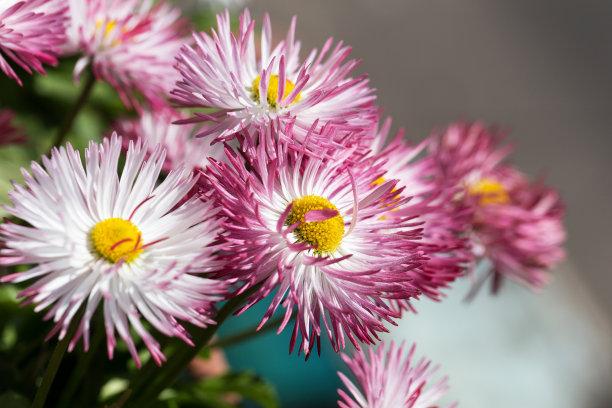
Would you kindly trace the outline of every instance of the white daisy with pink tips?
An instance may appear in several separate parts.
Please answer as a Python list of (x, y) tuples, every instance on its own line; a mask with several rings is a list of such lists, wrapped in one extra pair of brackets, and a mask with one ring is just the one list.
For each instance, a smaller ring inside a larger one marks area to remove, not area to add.
[[(278, 145), (273, 159), (269, 159), (265, 145), (261, 146), (246, 164), (232, 149), (227, 149), (227, 163), (212, 162), (207, 174), (216, 202), (223, 210), (228, 269), (220, 272), (221, 276), (239, 280), (245, 283), (243, 290), (261, 284), (242, 311), (276, 291), (260, 325), (265, 323), (281, 305), (285, 310), (285, 319), (279, 330), (287, 325), (292, 315), (296, 313), (290, 349), (299, 341), (302, 350), (307, 356), (322, 336), (328, 336), (335, 351), (345, 347), (346, 339), (358, 347), (360, 343), (373, 344), (378, 338), (378, 333), (387, 331), (385, 322), (392, 323), (400, 314), (384, 301), (395, 299), (406, 299), (420, 295), (420, 290), (409, 273), (424, 261), (427, 252), (420, 248), (421, 229), (413, 215), (388, 221), (381, 216), (390, 209), (406, 204), (407, 198), (398, 198), (393, 179), (375, 187), (370, 180), (381, 170), (375, 166), (368, 172), (354, 172), (344, 166), (344, 159), (350, 151), (335, 160), (322, 160)], [(402, 229), (390, 235), (384, 231)]]
[[(269, 16), (264, 17), (260, 47), (255, 46), (255, 22), (246, 10), (240, 17), (237, 34), (232, 33), (229, 12), (217, 16), (218, 28), (210, 33), (194, 33), (195, 45), (182, 47), (176, 65), (182, 77), (172, 95), (183, 106), (204, 108), (211, 111), (195, 113), (189, 122), (203, 122), (199, 136), (210, 136), (220, 141), (232, 139), (238, 132), (256, 127), (276, 126), (275, 135), (292, 144), (303, 145), (308, 133), (310, 142), (318, 149), (335, 149), (342, 139), (343, 145), (352, 142), (370, 127), (376, 111), (373, 103), (375, 96), (364, 75), (353, 79), (350, 75), (359, 62), (347, 59), (351, 49), (341, 43), (334, 44), (332, 39), (328, 40), (319, 52), (313, 49), (304, 61), (299, 58), (300, 42), (295, 40), (295, 17), (285, 39), (274, 46)], [(330, 133), (320, 134), (327, 125), (336, 128), (335, 139), (330, 139)]]
[[(399, 346), (392, 342), (387, 346), (382, 342), (376, 349), (368, 348), (357, 352), (352, 355), (342, 354), (342, 359), (351, 371), (356, 381), (354, 382), (341, 372), (337, 372), (347, 391), (340, 389), (338, 391), (340, 398), (337, 405), (341, 408), (431, 408), (440, 406), (439, 401), (449, 389), (447, 377), (434, 380), (438, 367), (432, 365), (431, 361), (425, 358), (417, 360), (415, 356), (416, 344), (407, 347), (404, 343)], [(454, 403), (451, 408), (458, 406)]]
[[(57, 334), (63, 339), (71, 324), (78, 324), (78, 329), (70, 342), (72, 349), (82, 336), (85, 350), (89, 345), (91, 319), (97, 308), (102, 307), (106, 332), (108, 353), (111, 359), (116, 343), (116, 332), (124, 340), (136, 364), (140, 367), (140, 358), (131, 334), (132, 330), (141, 338), (158, 365), (165, 360), (158, 343), (143, 324), (142, 318), (164, 335), (191, 342), (180, 320), (202, 327), (213, 324), (214, 303), (225, 296), (227, 283), (208, 279), (206, 271), (220, 268), (212, 254), (218, 249), (213, 243), (219, 230), (219, 221), (214, 217), (217, 211), (211, 204), (195, 196), (179, 204), (197, 181), (190, 170), (178, 169), (170, 173), (161, 184), (157, 185), (165, 154), (160, 147), (148, 155), (147, 148), (140, 143), (130, 143), (121, 173), (118, 168), (122, 147), (122, 140), (115, 135), (101, 144), (91, 143), (85, 153), (85, 166), (81, 161), (79, 153), (70, 146), (54, 149), (50, 157), (43, 157), (41, 165), (33, 163), (30, 172), (23, 170), (25, 185), (15, 185), (10, 195), (11, 203), (6, 209), (19, 223), (6, 222), (0, 226), (0, 265), (32, 265), (30, 269), (1, 277), (4, 282), (33, 282), (19, 294), (26, 303), (34, 304), (36, 311), (46, 310), (45, 318), (54, 320), (55, 326), (49, 336)], [(79, 322), (73, 322), (80, 310), (84, 310)]]
[(124, 119), (117, 122), (112, 128), (124, 137), (124, 145), (128, 145), (130, 141), (142, 140), (152, 152), (158, 144), (166, 149), (166, 159), (162, 170), (169, 171), (177, 167), (184, 167), (195, 171), (204, 167), (208, 164), (208, 156), (219, 160), (223, 155), (223, 144), (211, 145), (210, 140), (193, 137), (195, 132), (194, 126), (186, 125), (179, 125), (174, 123), (185, 116), (167, 106), (153, 111), (143, 111), (137, 119)]
[(54, 65), (58, 62), (57, 58), (66, 39), (65, 29), (67, 6), (65, 1), (59, 0), (0, 0), (0, 70), (21, 85), (21, 80), (9, 62), (13, 62), (29, 74), (35, 71), (44, 75), (44, 64)]
[(173, 66), (173, 61), (185, 39), (186, 22), (181, 18), (181, 11), (164, 1), (154, 2), (150, 0), (70, 0), (70, 20), (67, 32), (69, 41), (64, 52), (70, 54), (77, 53), (82, 54), (75, 67), (74, 74), (77, 79), (89, 65), (97, 79), (107, 82), (115, 88), (126, 105), (140, 107), (141, 103), (140, 96), (144, 97), (147, 103), (156, 107), (165, 105), (171, 89), (179, 76)]

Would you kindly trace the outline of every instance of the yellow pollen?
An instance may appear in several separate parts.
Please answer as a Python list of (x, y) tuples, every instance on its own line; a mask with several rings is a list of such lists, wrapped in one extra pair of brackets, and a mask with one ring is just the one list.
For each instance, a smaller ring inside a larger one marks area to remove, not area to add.
[(483, 206), (494, 204), (506, 204), (510, 202), (509, 193), (502, 183), (490, 178), (484, 178), (469, 186), (468, 193), (473, 196), (479, 196), (479, 204)]
[(90, 232), (90, 238), (94, 249), (99, 256), (112, 263), (123, 261), (128, 263), (134, 261), (142, 252), (142, 239), (141, 232), (131, 221), (119, 218), (110, 218), (99, 222), (94, 226)]
[[(274, 74), (270, 76), (267, 91), (267, 99), (268, 103), (271, 107), (276, 108), (277, 106), (277, 99), (279, 91), (279, 76)], [(261, 76), (258, 75), (252, 82), (252, 99), (259, 103), (260, 98), (259, 87), (261, 79)], [(282, 98), (286, 98), (293, 90), (295, 88), (295, 84), (287, 78), (285, 82)], [(292, 104), (298, 102), (301, 98), (301, 93), (298, 93), (292, 102)]]
[[(383, 177), (381, 176), (374, 180), (370, 185), (373, 187), (378, 187), (385, 183), (387, 180)], [(385, 215), (381, 215), (378, 219), (383, 221), (389, 218)], [(397, 187), (395, 187), (390, 191), (393, 193), (397, 191)], [(397, 211), (397, 209), (396, 208), (389, 210), (392, 211)], [(393, 204), (387, 204), (387, 206), (391, 206)], [(398, 195), (397, 197), (396, 195), (396, 199), (399, 199)]]
[(311, 244), (317, 254), (330, 253), (336, 250), (341, 243), (344, 233), (344, 220), (339, 214), (322, 221), (317, 221), (305, 222), (305, 217), (308, 212), (314, 210), (324, 210), (326, 209), (338, 211), (336, 207), (328, 200), (322, 197), (313, 195), (308, 195), (293, 201), (291, 210), (286, 221), (286, 225), (292, 225), (298, 222), (299, 226), (293, 231), (299, 241)]
[(381, 176), (372, 182), (371, 185), (377, 187), (381, 185), (386, 182), (385, 178)]
[(105, 22), (101, 19), (97, 19), (95, 25), (96, 31), (100, 31), (101, 28), (104, 27), (103, 34), (103, 38), (106, 40), (115, 29), (117, 25), (117, 21), (113, 19), (110, 20)]

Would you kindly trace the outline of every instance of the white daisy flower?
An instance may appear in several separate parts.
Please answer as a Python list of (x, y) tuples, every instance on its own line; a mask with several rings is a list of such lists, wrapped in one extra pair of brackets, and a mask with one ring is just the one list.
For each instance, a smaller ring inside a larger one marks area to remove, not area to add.
[(204, 327), (215, 323), (211, 317), (214, 302), (221, 300), (228, 284), (201, 276), (218, 265), (213, 256), (219, 223), (211, 204), (195, 196), (182, 202), (197, 180), (190, 170), (180, 169), (172, 172), (157, 186), (157, 181), (165, 159), (165, 152), (159, 147), (150, 154), (142, 143), (130, 143), (122, 170), (118, 172), (122, 140), (115, 134), (100, 144), (91, 143), (85, 153), (85, 167), (77, 150), (70, 146), (54, 149), (50, 157), (43, 157), (42, 164), (32, 163), (31, 172), (23, 170), (25, 186), (15, 185), (10, 195), (12, 203), (6, 210), (24, 223), (5, 223), (0, 226), (0, 265), (33, 265), (29, 270), (4, 276), (2, 282), (34, 282), (19, 295), (27, 302), (35, 305), (35, 311), (47, 310), (45, 319), (52, 319), (56, 324), (49, 336), (57, 334), (63, 338), (80, 308), (84, 309), (78, 328), (69, 345), (71, 350), (83, 336), (84, 348), (88, 349), (91, 318), (98, 306), (102, 303), (109, 359), (116, 344), (115, 331), (123, 339), (138, 366), (140, 361), (131, 330), (141, 337), (156, 363), (161, 364), (165, 359), (158, 343), (143, 324), (142, 317), (163, 334), (190, 342), (188, 334), (178, 320)]

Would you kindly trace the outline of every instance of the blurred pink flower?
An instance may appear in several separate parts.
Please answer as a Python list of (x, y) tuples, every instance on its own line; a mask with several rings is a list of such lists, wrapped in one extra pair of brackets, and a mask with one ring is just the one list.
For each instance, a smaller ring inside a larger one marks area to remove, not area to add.
[(0, 146), (11, 144), (20, 143), (24, 142), (25, 138), (23, 134), (17, 128), (13, 126), (14, 113), (12, 111), (4, 109), (0, 109)]
[(9, 63), (9, 59), (30, 74), (34, 71), (44, 73), (43, 64), (55, 65), (61, 47), (66, 40), (65, 27), (67, 6), (65, 1), (59, 0), (1, 0), (0, 5), (0, 69), (7, 75), (21, 85), (22, 82)]
[(350, 154), (350, 149), (334, 160), (323, 160), (290, 150), (279, 144), (272, 159), (268, 158), (268, 147), (261, 145), (246, 163), (233, 149), (226, 149), (227, 163), (214, 163), (209, 167), (208, 178), (214, 192), (213, 196), (226, 219), (224, 223), (228, 268), (221, 276), (235, 278), (245, 282), (244, 290), (262, 283), (242, 311), (274, 292), (271, 304), (262, 320), (261, 326), (270, 318), (281, 304), (285, 311), (285, 319), (279, 330), (287, 325), (296, 307), (297, 311), (290, 348), (300, 339), (303, 353), (309, 354), (321, 335), (327, 333), (335, 351), (345, 347), (345, 336), (358, 348), (360, 342), (372, 345), (378, 338), (378, 332), (386, 332), (385, 322), (391, 322), (401, 314), (385, 302), (395, 299), (407, 299), (420, 294), (421, 290), (410, 272), (421, 264), (426, 257), (426, 250), (420, 247), (421, 229), (411, 220), (419, 209), (413, 209), (411, 215), (387, 220), (381, 215), (403, 206), (408, 211), (407, 199), (399, 196), (393, 180), (374, 186), (371, 181), (382, 171), (376, 166), (358, 172), (344, 166), (344, 158)]
[[(205, 108), (213, 111), (199, 112), (186, 122), (204, 122), (198, 135), (211, 137), (223, 141), (233, 138), (239, 131), (259, 126), (277, 126), (274, 135), (291, 142), (291, 146), (302, 146), (306, 141), (306, 134), (313, 149), (332, 149), (360, 138), (363, 131), (370, 127), (377, 113), (373, 103), (375, 96), (364, 75), (354, 79), (349, 76), (358, 63), (355, 59), (347, 61), (351, 49), (340, 42), (334, 46), (331, 38), (324, 44), (320, 52), (313, 50), (304, 61), (299, 61), (300, 42), (295, 40), (295, 17), (285, 39), (273, 47), (270, 21), (268, 15), (264, 17), (260, 48), (256, 49), (254, 34), (255, 24), (247, 10), (240, 16), (238, 33), (232, 34), (229, 12), (217, 16), (218, 29), (210, 34), (202, 33), (194, 34), (196, 45), (183, 47), (178, 58), (177, 67), (182, 77), (173, 93), (177, 101), (184, 106)], [(337, 132), (323, 132), (326, 127), (335, 127)], [(257, 132), (248, 134), (261, 135)]]
[(472, 210), (472, 217), (470, 237), (475, 260), (487, 273), (482, 277), (493, 276), (493, 291), (497, 290), (503, 275), (534, 288), (540, 288), (548, 282), (550, 269), (564, 258), (565, 229), (563, 223), (564, 209), (558, 193), (539, 182), (532, 182), (522, 173), (504, 162), (512, 149), (508, 146), (500, 146), (501, 136), (479, 123), (456, 123), (432, 137), (432, 149), (437, 158), (443, 176), (461, 189), (455, 199)]
[(210, 145), (210, 140), (197, 139), (193, 138), (195, 131), (194, 126), (173, 124), (178, 120), (184, 117), (178, 112), (169, 108), (164, 108), (154, 111), (143, 111), (137, 119), (125, 119), (117, 122), (112, 128), (124, 137), (124, 143), (126, 148), (130, 141), (142, 140), (151, 152), (155, 150), (157, 144), (161, 144), (166, 150), (166, 159), (164, 163), (164, 171), (169, 171), (179, 166), (194, 170), (204, 168), (208, 163), (208, 156), (220, 160), (223, 156), (223, 144)]
[(342, 354), (342, 358), (355, 377), (356, 384), (341, 372), (337, 372), (349, 393), (341, 389), (337, 390), (341, 399), (337, 402), (340, 408), (428, 408), (439, 407), (437, 403), (449, 389), (447, 377), (434, 381), (432, 377), (436, 374), (438, 367), (431, 367), (431, 361), (423, 358), (415, 362), (414, 357), (416, 345), (414, 343), (408, 350), (404, 344), (398, 347), (392, 342), (388, 348), (382, 343), (375, 350), (369, 347), (351, 355)]
[[(420, 243), (427, 250), (428, 258), (422, 265), (408, 272), (423, 294), (436, 301), (442, 298), (442, 289), (447, 288), (449, 284), (464, 273), (467, 262), (471, 259), (465, 236), (470, 221), (469, 212), (452, 203), (452, 198), (456, 193), (456, 187), (448, 186), (437, 170), (436, 161), (427, 151), (427, 141), (414, 145), (406, 141), (404, 132), (400, 130), (394, 137), (388, 136), (392, 120), (388, 119), (372, 129), (372, 137), (365, 138), (369, 143), (363, 145), (356, 161), (362, 160), (360, 166), (368, 169), (376, 166), (381, 170), (374, 175), (373, 184), (377, 185), (387, 180), (397, 180), (397, 188), (403, 188), (401, 195), (410, 199), (405, 205), (399, 205), (385, 212), (383, 216), (391, 221), (412, 216), (414, 224), (420, 225), (423, 229), (423, 237)], [(402, 309), (412, 309), (408, 300), (401, 299), (394, 302)], [(398, 228), (386, 231), (392, 234), (402, 232), (405, 228)]]
[(66, 53), (79, 53), (84, 54), (76, 64), (74, 72), (75, 78), (79, 78), (86, 67), (91, 65), (96, 78), (107, 82), (115, 88), (126, 105), (140, 107), (137, 95), (141, 94), (153, 106), (164, 105), (172, 87), (178, 78), (178, 74), (173, 66), (175, 57), (184, 41), (183, 33), (186, 26), (179, 9), (171, 6), (163, 0), (155, 3), (149, 0), (70, 0), (70, 24), (67, 31), (69, 43), (65, 50)]

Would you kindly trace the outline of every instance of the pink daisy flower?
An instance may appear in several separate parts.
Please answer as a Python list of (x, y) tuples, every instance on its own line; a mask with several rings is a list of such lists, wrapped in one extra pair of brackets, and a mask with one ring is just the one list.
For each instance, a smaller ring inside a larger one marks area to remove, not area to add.
[(96, 78), (107, 82), (115, 88), (126, 105), (140, 107), (137, 94), (141, 94), (153, 106), (163, 105), (178, 76), (172, 65), (175, 57), (184, 41), (183, 32), (185, 25), (179, 9), (170, 6), (164, 1), (155, 2), (148, 0), (70, 0), (70, 25), (68, 29), (69, 44), (65, 52), (73, 53), (79, 52), (83, 54), (75, 66), (74, 76), (78, 79), (86, 67), (91, 66)]
[[(414, 145), (410, 144), (404, 140), (404, 133), (401, 129), (394, 137), (388, 137), (392, 121), (388, 119), (379, 127), (375, 126), (368, 150), (361, 157), (364, 168), (379, 167), (381, 172), (375, 174), (371, 184), (378, 185), (389, 179), (396, 179), (398, 188), (403, 188), (403, 195), (410, 198), (406, 205), (394, 207), (385, 213), (384, 217), (390, 220), (412, 216), (423, 224), (423, 237), (421, 244), (428, 248), (428, 258), (420, 267), (409, 271), (415, 283), (426, 296), (438, 301), (442, 296), (441, 291), (464, 272), (465, 264), (470, 258), (464, 234), (469, 224), (469, 213), (451, 202), (456, 190), (447, 187), (444, 179), (440, 176), (434, 159), (427, 151), (427, 141)], [(412, 308), (407, 300), (396, 301), (401, 309)], [(395, 233), (403, 230), (399, 228), (388, 232)], [(414, 213), (416, 207), (418, 214)]]
[(65, 31), (66, 12), (67, 8), (65, 2), (61, 0), (0, 0), (0, 69), (8, 76), (13, 79), (21, 85), (22, 82), (8, 62), (12, 61), (30, 74), (34, 71), (45, 74), (43, 64), (55, 65), (61, 47), (66, 40)]
[(223, 147), (219, 144), (213, 145), (207, 140), (193, 138), (194, 132), (193, 126), (173, 124), (184, 116), (171, 108), (161, 108), (155, 111), (143, 111), (138, 119), (125, 119), (116, 123), (113, 128), (125, 138), (123, 143), (127, 146), (130, 141), (143, 140), (148, 147), (150, 153), (154, 151), (157, 143), (166, 149), (166, 158), (163, 169), (167, 172), (177, 167), (183, 167), (194, 170), (200, 169), (208, 165), (208, 157), (219, 159), (223, 158)]
[(526, 176), (504, 162), (512, 148), (500, 145), (500, 136), (480, 123), (469, 124), (459, 123), (450, 126), (432, 139), (432, 148), (444, 176), (460, 187), (460, 192), (456, 197), (462, 205), (468, 206), (473, 211), (470, 236), (475, 260), (487, 273), (482, 277), (493, 276), (493, 289), (497, 290), (503, 275), (534, 288), (540, 288), (548, 282), (550, 269), (564, 258), (565, 231), (563, 224), (563, 206), (557, 192), (539, 182), (530, 182)]
[[(394, 180), (375, 186), (370, 181), (381, 171), (375, 167), (368, 171), (354, 173), (343, 165), (343, 158), (324, 161), (278, 145), (274, 160), (268, 158), (266, 147), (261, 146), (254, 154), (255, 158), (247, 163), (231, 149), (226, 150), (228, 163), (211, 162), (208, 175), (217, 203), (223, 209), (228, 268), (228, 272), (220, 274), (246, 282), (242, 291), (261, 284), (242, 311), (274, 292), (271, 304), (262, 320), (261, 326), (271, 317), (280, 305), (285, 309), (285, 318), (278, 331), (287, 325), (295, 309), (297, 314), (290, 346), (291, 351), (299, 336), (302, 349), (307, 356), (325, 331), (335, 351), (345, 347), (345, 336), (358, 348), (360, 342), (371, 344), (378, 339), (377, 333), (387, 331), (383, 322), (391, 322), (401, 314), (384, 302), (391, 299), (405, 299), (420, 293), (409, 272), (420, 265), (425, 255), (417, 243), (422, 231), (412, 221), (412, 217), (396, 217), (392, 223), (380, 216), (391, 209), (403, 205), (408, 199), (397, 197)], [(402, 229), (394, 234), (384, 232)]]
[[(358, 63), (354, 60), (347, 60), (351, 49), (341, 43), (334, 45), (331, 38), (324, 44), (320, 52), (313, 50), (303, 62), (299, 58), (300, 42), (295, 40), (295, 17), (285, 39), (273, 47), (270, 21), (268, 15), (264, 17), (260, 48), (256, 48), (254, 36), (255, 24), (248, 11), (244, 11), (239, 20), (238, 33), (232, 34), (229, 12), (217, 16), (218, 29), (210, 34), (202, 33), (194, 34), (195, 47), (184, 46), (178, 57), (177, 67), (182, 77), (173, 93), (179, 103), (185, 106), (211, 109), (205, 113), (196, 113), (190, 122), (203, 122), (199, 136), (211, 136), (220, 141), (231, 140), (239, 131), (260, 126), (277, 126), (275, 135), (300, 146), (308, 135), (309, 141), (319, 148), (333, 148), (359, 138), (362, 131), (369, 128), (376, 113), (373, 103), (375, 97), (366, 77), (350, 78), (350, 74)], [(339, 130), (330, 135), (322, 130), (331, 126)]]
[(4, 282), (35, 281), (19, 294), (28, 303), (34, 304), (36, 312), (47, 309), (45, 319), (52, 319), (56, 324), (48, 336), (64, 337), (80, 308), (84, 312), (68, 349), (73, 349), (82, 336), (86, 351), (89, 345), (91, 318), (100, 305), (103, 310), (109, 358), (113, 356), (117, 333), (125, 342), (136, 363), (140, 367), (140, 359), (131, 332), (135, 332), (144, 342), (155, 362), (160, 365), (165, 359), (158, 343), (142, 322), (142, 317), (162, 334), (191, 342), (180, 320), (202, 327), (215, 323), (212, 318), (214, 303), (225, 296), (227, 283), (206, 278), (208, 270), (220, 268), (212, 253), (220, 249), (213, 245), (220, 227), (213, 204), (194, 197), (177, 206), (197, 181), (190, 170), (178, 169), (170, 173), (160, 185), (156, 186), (164, 161), (164, 152), (160, 147), (151, 152), (139, 142), (130, 144), (120, 176), (118, 166), (122, 147), (122, 140), (115, 135), (101, 144), (90, 143), (83, 166), (79, 153), (70, 146), (54, 149), (50, 157), (43, 157), (41, 165), (34, 163), (30, 172), (24, 170), (25, 187), (17, 184), (9, 195), (12, 202), (5, 210), (28, 224), (5, 223), (0, 226), (0, 266), (31, 265), (30, 269), (5, 276), (0, 280)]
[(356, 384), (341, 372), (337, 372), (348, 391), (338, 390), (340, 398), (337, 405), (342, 408), (427, 408), (438, 407), (437, 403), (449, 389), (448, 382), (446, 377), (434, 381), (433, 378), (439, 367), (432, 367), (431, 361), (423, 358), (415, 362), (415, 343), (408, 349), (404, 343), (398, 347), (392, 342), (388, 348), (383, 343), (375, 349), (367, 348), (350, 356), (342, 353), (342, 358), (355, 377)]
[(22, 133), (18, 129), (14, 127), (12, 123), (14, 118), (14, 114), (12, 111), (4, 109), (0, 109), (0, 146), (24, 142), (25, 138)]

